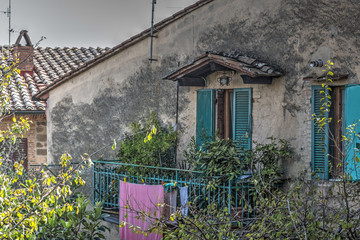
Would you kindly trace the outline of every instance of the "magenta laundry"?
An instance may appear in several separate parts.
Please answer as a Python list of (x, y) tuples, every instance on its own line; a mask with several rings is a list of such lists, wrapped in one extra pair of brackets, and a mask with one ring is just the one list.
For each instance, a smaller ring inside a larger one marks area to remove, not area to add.
[(146, 231), (151, 224), (152, 224), (152, 220), (147, 218), (143, 219), (136, 219), (137, 215), (137, 212), (144, 211), (147, 213), (152, 213), (153, 217), (153, 213), (156, 212), (159, 218), (162, 212), (162, 207), (158, 205), (164, 203), (164, 190), (163, 186), (159, 185), (150, 185), (140, 184), (126, 183), (122, 181), (120, 182), (119, 199), (119, 217), (120, 223), (125, 222), (127, 224), (119, 229), (120, 233), (120, 239), (123, 240), (160, 240), (162, 236), (161, 234), (150, 233), (147, 237), (142, 234), (137, 234), (130, 229), (129, 225), (139, 226), (142, 230)]

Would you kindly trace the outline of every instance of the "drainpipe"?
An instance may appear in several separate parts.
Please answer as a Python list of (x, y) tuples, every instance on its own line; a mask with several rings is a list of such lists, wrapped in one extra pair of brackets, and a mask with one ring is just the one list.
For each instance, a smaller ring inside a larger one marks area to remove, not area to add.
[[(177, 87), (176, 92), (177, 90), (176, 97), (176, 125), (175, 123), (176, 128), (180, 127), (178, 126), (179, 110), (179, 83), (180, 82), (176, 81), (177, 83)], [(175, 152), (175, 156), (174, 158), (175, 162), (176, 167), (177, 165), (177, 151), (178, 139), (176, 139)]]
[(178, 125), (179, 111), (178, 113), (179, 109), (179, 83), (177, 80), (177, 86), (176, 101), (176, 125)]

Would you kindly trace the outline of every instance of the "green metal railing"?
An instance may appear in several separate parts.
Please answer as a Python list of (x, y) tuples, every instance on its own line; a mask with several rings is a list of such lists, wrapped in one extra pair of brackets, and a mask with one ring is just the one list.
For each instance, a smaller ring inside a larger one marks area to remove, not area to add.
[[(124, 181), (132, 183), (161, 184), (166, 184), (171, 183), (177, 187), (188, 186), (189, 197), (188, 201), (194, 203), (199, 207), (204, 207), (208, 204), (216, 202), (220, 206), (227, 209), (229, 214), (236, 217), (239, 220), (243, 220), (250, 219), (255, 217), (255, 211), (247, 211), (245, 206), (252, 206), (253, 201), (252, 197), (255, 192), (253, 187), (250, 182), (250, 175), (245, 175), (235, 179), (228, 179), (219, 177), (215, 178), (205, 177), (201, 171), (195, 171), (179, 169), (139, 165), (122, 163), (116, 160), (104, 160), (100, 161), (94, 161), (93, 174), (93, 202), (104, 201), (104, 208), (110, 209), (115, 211), (119, 209), (119, 182)], [(213, 187), (207, 187), (212, 180), (217, 180), (217, 184)]]

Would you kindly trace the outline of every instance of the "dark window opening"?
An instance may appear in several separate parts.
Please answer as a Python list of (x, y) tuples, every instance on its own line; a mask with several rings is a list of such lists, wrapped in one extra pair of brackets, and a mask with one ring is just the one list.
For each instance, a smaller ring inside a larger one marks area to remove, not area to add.
[(233, 139), (233, 92), (232, 88), (227, 90), (217, 90), (217, 105), (216, 103), (217, 111), (217, 125), (218, 136), (221, 138), (228, 139)]
[(1, 152), (3, 157), (9, 160), (12, 160), (12, 162), (19, 161), (23, 161), (23, 165), (26, 170), (28, 166), (27, 153), (28, 155), (28, 149), (27, 138), (21, 138), (23, 139), (18, 139), (16, 143), (15, 144), (4, 141), (1, 145)]
[(330, 177), (334, 178), (338, 177), (342, 175), (344, 171), (343, 160), (343, 148), (342, 137), (345, 128), (343, 118), (344, 120), (345, 87), (332, 87), (332, 91), (330, 93), (331, 98), (332, 102), (329, 116), (332, 120), (329, 125), (329, 150), (330, 172)]

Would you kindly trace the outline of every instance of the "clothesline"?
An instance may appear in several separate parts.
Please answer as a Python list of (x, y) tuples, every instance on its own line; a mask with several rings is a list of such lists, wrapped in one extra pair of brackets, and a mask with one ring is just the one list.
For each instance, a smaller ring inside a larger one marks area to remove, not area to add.
[[(173, 182), (173, 180), (169, 183), (164, 183), (164, 181), (161, 181), (161, 185), (165, 187), (176, 187), (177, 183), (178, 183), (177, 181)], [(144, 179), (143, 179), (140, 180), (144, 183), (142, 184), (153, 185), (151, 184), (147, 183), (146, 184)], [(126, 185), (126, 177), (125, 179), (124, 177), (123, 181)], [(185, 183), (187, 182), (183, 183), (185, 187), (187, 187), (187, 183)], [(157, 183), (153, 184), (156, 185), (159, 183)], [(181, 183), (180, 181), (179, 183)]]

